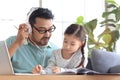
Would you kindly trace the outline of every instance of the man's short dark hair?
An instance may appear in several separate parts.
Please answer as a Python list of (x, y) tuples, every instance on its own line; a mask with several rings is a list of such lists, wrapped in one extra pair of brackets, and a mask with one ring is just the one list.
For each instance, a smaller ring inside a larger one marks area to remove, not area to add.
[(51, 11), (47, 8), (42, 8), (38, 7), (40, 8), (35, 8), (31, 13), (29, 16), (29, 19), (28, 17), (30, 25), (33, 27), (34, 22), (35, 24), (35, 19), (38, 17), (39, 18), (52, 19), (54, 18), (54, 16)]

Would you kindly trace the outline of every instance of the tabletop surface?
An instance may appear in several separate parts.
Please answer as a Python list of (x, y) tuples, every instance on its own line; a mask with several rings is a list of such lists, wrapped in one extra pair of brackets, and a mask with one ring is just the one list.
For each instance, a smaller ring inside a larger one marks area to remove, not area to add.
[(120, 80), (120, 75), (0, 75), (0, 79), (5, 80), (81, 80), (79, 79), (84, 80)]

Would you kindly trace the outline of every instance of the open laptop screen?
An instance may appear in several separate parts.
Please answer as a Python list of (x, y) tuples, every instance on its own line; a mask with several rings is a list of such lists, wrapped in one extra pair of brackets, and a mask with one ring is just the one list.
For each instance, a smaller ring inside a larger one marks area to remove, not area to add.
[(10, 56), (9, 55), (7, 46), (5, 41), (0, 41), (0, 74), (14, 74), (13, 68), (11, 63)]

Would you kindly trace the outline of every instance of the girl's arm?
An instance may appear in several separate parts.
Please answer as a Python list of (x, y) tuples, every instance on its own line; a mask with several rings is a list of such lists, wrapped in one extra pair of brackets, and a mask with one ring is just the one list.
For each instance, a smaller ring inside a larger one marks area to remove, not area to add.
[(44, 74), (53, 74), (52, 69), (52, 67), (56, 66), (56, 62), (55, 53), (53, 53), (50, 59), (49, 59), (47, 67), (43, 70), (42, 71), (41, 73)]

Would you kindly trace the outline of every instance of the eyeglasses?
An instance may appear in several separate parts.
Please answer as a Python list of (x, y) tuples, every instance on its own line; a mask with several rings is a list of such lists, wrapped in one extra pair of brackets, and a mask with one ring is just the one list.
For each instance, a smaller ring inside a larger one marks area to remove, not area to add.
[(52, 32), (57, 28), (53, 25), (52, 27), (51, 25), (51, 28), (47, 30), (45, 28), (41, 28), (39, 29), (34, 26), (33, 29), (34, 27), (36, 31), (37, 30), (40, 34), (43, 34), (47, 32), (51, 33)]

